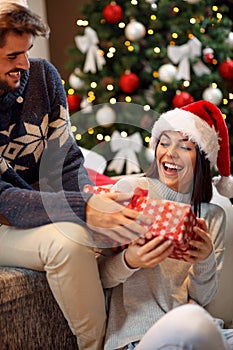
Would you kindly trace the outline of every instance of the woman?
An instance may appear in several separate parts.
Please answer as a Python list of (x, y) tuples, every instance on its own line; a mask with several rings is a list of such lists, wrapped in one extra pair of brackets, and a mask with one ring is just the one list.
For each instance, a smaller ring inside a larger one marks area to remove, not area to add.
[(220, 111), (215, 105), (206, 101), (200, 101), (184, 107), (162, 114), (155, 124), (152, 130), (151, 146), (155, 149), (155, 159), (145, 178), (127, 178), (117, 183), (115, 189), (119, 191), (131, 191), (137, 187), (147, 189), (150, 197), (192, 204), (194, 212), (198, 216), (195, 228), (197, 239), (190, 242), (191, 246), (180, 261), (169, 258), (173, 248), (173, 241), (164, 239), (159, 236), (153, 238), (148, 232), (149, 241), (142, 238), (132, 243), (122, 252), (112, 257), (103, 257), (100, 261), (100, 270), (103, 286), (111, 290), (109, 301), (109, 312), (105, 344), (105, 350), (122, 349), (171, 349), (189, 349), (214, 350), (233, 349), (233, 345), (229, 344), (232, 330), (221, 332), (217, 322), (202, 308), (209, 303), (217, 291), (219, 275), (223, 262), (225, 215), (222, 209), (216, 205), (209, 203), (212, 196), (211, 166), (217, 165), (220, 175), (216, 182), (220, 193), (227, 189), (228, 196), (233, 197), (233, 183), (230, 174), (230, 160), (227, 128)]

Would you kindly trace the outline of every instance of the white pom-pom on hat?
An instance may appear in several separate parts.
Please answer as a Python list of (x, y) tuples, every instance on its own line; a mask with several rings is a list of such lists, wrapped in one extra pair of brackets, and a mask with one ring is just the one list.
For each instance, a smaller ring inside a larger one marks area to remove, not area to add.
[(233, 198), (233, 177), (231, 176), (230, 153), (229, 139), (227, 126), (220, 110), (217, 106), (205, 100), (199, 100), (201, 101), (194, 102), (181, 108), (176, 108), (167, 112), (163, 113), (155, 123), (152, 129), (152, 133), (150, 147), (154, 150), (162, 133), (162, 132), (170, 130), (179, 131), (188, 136), (190, 140), (196, 143), (205, 154), (207, 159), (209, 159), (211, 166), (216, 166), (220, 175), (218, 178), (215, 178), (214, 182), (219, 193), (229, 198)]
[(213, 178), (213, 183), (216, 187), (219, 193), (224, 196), (229, 198), (233, 198), (233, 176), (223, 177), (225, 176), (217, 176)]

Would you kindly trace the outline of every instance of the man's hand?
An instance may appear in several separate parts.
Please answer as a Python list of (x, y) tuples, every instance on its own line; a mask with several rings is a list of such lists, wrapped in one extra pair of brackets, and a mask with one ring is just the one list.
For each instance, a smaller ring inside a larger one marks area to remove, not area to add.
[(111, 240), (119, 243), (120, 244), (127, 244), (137, 239), (141, 235), (146, 234), (147, 230), (142, 226), (137, 223), (137, 219), (149, 225), (152, 223), (152, 219), (134, 210), (124, 207), (120, 202), (128, 201), (132, 198), (132, 194), (116, 193), (104, 193), (106, 194), (93, 195), (88, 201), (86, 208), (86, 222), (89, 228), (105, 236)]

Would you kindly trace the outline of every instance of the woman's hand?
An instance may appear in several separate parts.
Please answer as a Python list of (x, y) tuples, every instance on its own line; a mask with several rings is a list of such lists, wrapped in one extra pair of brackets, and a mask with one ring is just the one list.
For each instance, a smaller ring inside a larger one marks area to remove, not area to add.
[(194, 229), (197, 234), (198, 235), (197, 240), (191, 240), (189, 244), (193, 247), (187, 251), (184, 257), (184, 260), (191, 263), (196, 263), (206, 259), (211, 253), (213, 249), (213, 244), (210, 236), (208, 232), (207, 226), (205, 220), (202, 218), (198, 218), (197, 221), (197, 226), (194, 227)]
[(125, 261), (127, 265), (131, 268), (150, 268), (155, 266), (161, 262), (169, 256), (173, 249), (173, 245), (172, 241), (168, 240), (164, 240), (163, 236), (157, 236), (143, 245), (140, 245), (136, 243), (131, 243), (128, 247), (125, 253)]

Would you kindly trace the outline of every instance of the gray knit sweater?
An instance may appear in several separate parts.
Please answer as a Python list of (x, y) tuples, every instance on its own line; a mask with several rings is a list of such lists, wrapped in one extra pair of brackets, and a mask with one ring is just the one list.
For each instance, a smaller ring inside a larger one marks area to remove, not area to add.
[[(83, 186), (91, 182), (83, 165), (83, 156), (74, 139), (70, 130), (70, 123), (66, 100), (66, 96), (60, 76), (54, 66), (46, 60), (38, 59), (30, 59), (30, 68), (22, 77), (20, 87), (17, 91), (0, 96), (0, 153), (4, 161), (0, 165), (0, 213), (15, 227), (33, 227), (57, 221), (70, 221), (85, 225), (86, 201), (91, 195), (81, 193)], [(6, 164), (10, 164), (11, 168), (7, 168)]]
[[(219, 272), (222, 268), (224, 247), (225, 215), (221, 208), (213, 204), (203, 203), (201, 207), (201, 216), (205, 218), (214, 244), (214, 252), (205, 260), (196, 264), (192, 264), (179, 260), (168, 258), (163, 262), (153, 268), (129, 269), (124, 262), (124, 252), (118, 254), (112, 257), (104, 257), (100, 259), (100, 269), (101, 277), (104, 288), (111, 288), (111, 295), (109, 305), (109, 313), (105, 343), (105, 350), (111, 350), (120, 348), (131, 342), (140, 340), (149, 328), (166, 313), (170, 310), (180, 305), (187, 303), (196, 303), (203, 306), (207, 305), (216, 293), (218, 285)], [(118, 184), (114, 189), (123, 190), (132, 189), (139, 186), (140, 187), (149, 189), (150, 196), (188, 203), (190, 199), (189, 195), (183, 195), (168, 188), (157, 180), (153, 180), (144, 178), (132, 178), (129, 180), (125, 179)]]

